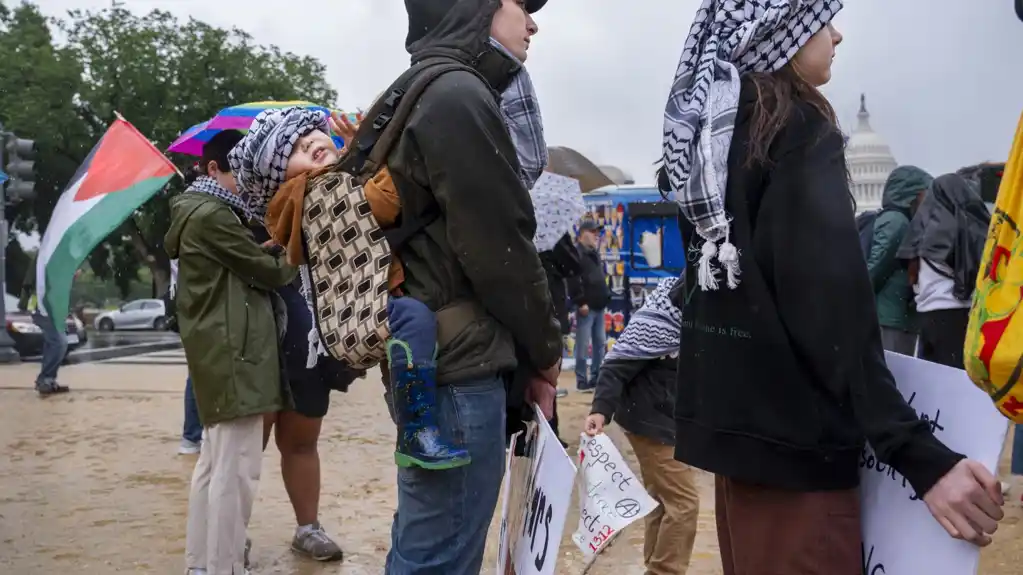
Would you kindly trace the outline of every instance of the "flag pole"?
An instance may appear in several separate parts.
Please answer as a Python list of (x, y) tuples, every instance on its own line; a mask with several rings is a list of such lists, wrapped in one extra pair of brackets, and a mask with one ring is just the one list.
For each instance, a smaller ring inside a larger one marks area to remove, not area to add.
[(153, 150), (157, 152), (166, 159), (168, 163), (172, 166), (177, 174), (183, 179), (186, 178), (179, 168), (168, 159), (166, 157), (163, 152), (158, 149), (153, 143), (140, 132), (128, 121), (125, 118), (120, 112), (115, 110), (114, 113), (116, 118), (126, 123), (134, 129)]

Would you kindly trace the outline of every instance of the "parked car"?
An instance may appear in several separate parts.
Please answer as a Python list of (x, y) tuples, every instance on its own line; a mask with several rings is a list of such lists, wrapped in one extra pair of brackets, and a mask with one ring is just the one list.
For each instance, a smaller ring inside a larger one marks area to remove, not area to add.
[(97, 315), (94, 321), (94, 326), (101, 331), (107, 331), (137, 329), (165, 330), (168, 322), (164, 303), (161, 299), (141, 299), (126, 303), (116, 310), (107, 311)]
[[(43, 336), (42, 331), (33, 321), (31, 315), (18, 309), (18, 298), (5, 293), (6, 328), (8, 333), (15, 343), (15, 348), (21, 357), (40, 356), (43, 348)], [(68, 342), (68, 353), (83, 344), (80, 335), (85, 330), (79, 328), (79, 322), (70, 314), (66, 320), (66, 335)]]

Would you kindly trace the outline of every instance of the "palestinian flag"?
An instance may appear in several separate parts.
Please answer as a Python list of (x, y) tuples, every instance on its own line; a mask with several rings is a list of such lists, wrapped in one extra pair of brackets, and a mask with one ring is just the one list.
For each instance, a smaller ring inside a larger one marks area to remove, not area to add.
[(109, 128), (90, 153), (58, 200), (40, 245), (37, 258), (36, 285), (39, 304), (55, 322), (60, 330), (68, 313), (71, 287), (76, 270), (95, 247), (117, 228), (143, 204), (161, 190), (176, 173), (176, 168), (152, 143), (127, 121), (119, 118)]

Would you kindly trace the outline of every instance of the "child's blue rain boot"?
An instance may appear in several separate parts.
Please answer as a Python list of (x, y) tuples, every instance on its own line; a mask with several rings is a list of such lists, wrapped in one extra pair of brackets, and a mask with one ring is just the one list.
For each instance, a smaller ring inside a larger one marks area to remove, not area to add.
[(444, 437), (437, 423), (436, 368), (434, 357), (436, 349), (436, 321), (433, 312), (424, 304), (411, 298), (392, 298), (388, 305), (389, 320), (392, 338), (387, 344), (388, 360), (390, 367), (394, 409), (398, 427), (398, 437), (394, 460), (399, 467), (417, 466), (425, 469), (440, 470), (463, 466), (471, 462), (468, 450), (456, 446), (452, 438)]

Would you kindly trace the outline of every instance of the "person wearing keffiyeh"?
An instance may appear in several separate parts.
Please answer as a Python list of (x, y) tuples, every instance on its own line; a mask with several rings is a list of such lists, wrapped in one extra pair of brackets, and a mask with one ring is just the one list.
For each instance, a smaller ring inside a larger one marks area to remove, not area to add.
[[(290, 253), (295, 249), (305, 252), (301, 239), (280, 245), (288, 249), (287, 260), (299, 264), (299, 280), (276, 290), (287, 311), (287, 325), (282, 346), (284, 374), (294, 399), (294, 408), (280, 411), (274, 419), (275, 437), (281, 456), (282, 474), (295, 511), (297, 525), (292, 544), (293, 549), (317, 561), (338, 561), (343, 559), (343, 550), (328, 534), (319, 522), (320, 468), (317, 446), (323, 417), (327, 414), (332, 389), (345, 390), (359, 374), (328, 354), (322, 345), (313, 310), (311, 281), (304, 253)], [(267, 219), (268, 209), (278, 195), (303, 197), (307, 174), (335, 163), (340, 152), (330, 136), (330, 120), (322, 111), (292, 107), (267, 110), (258, 115), (246, 135), (231, 151), (228, 158), (247, 208), (258, 222), (253, 232), (260, 242), (271, 239), (274, 231), (261, 224)]]
[[(675, 459), (715, 474), (718, 533), (725, 575), (756, 573), (766, 564), (775, 572), (814, 575), (850, 575), (862, 572), (859, 478), (861, 454), (868, 441), (878, 460), (901, 474), (951, 535), (986, 545), (1001, 515), (998, 482), (984, 467), (947, 448), (903, 398), (886, 363), (871, 282), (865, 267), (850, 194), (843, 139), (832, 108), (819, 89), (830, 80), (832, 61), (843, 38), (830, 21), (842, 7), (841, 0), (706, 0), (700, 8), (684, 49), (665, 116), (664, 162), (658, 185), (671, 191), (680, 205), (682, 241), (699, 257), (685, 272), (685, 288), (675, 295), (683, 317), (675, 397)], [(728, 289), (716, 290), (720, 263)]]
[(238, 132), (224, 131), (204, 145), (202, 173), (188, 189), (170, 199), (171, 220), (164, 244), (168, 256), (178, 261), (175, 301), (179, 331), (195, 396), (202, 433), (202, 445), (192, 478), (186, 532), (186, 568), (192, 575), (227, 575), (245, 572), (246, 531), (261, 471), (264, 415), (278, 412), (289, 402), (286, 387), (282, 385), (277, 347), (277, 324), (271, 292), (295, 279), (296, 269), (261, 249), (245, 225), (246, 214), (225, 159), (228, 151), (240, 137)]
[(696, 535), (699, 510), (699, 497), (694, 468), (673, 459), (675, 434), (673, 418), (676, 370), (681, 324), (681, 312), (672, 300), (672, 292), (679, 284), (678, 278), (665, 278), (648, 294), (643, 305), (631, 315), (625, 330), (614, 344), (599, 372), (590, 414), (587, 418), (584, 431), (591, 436), (599, 434), (613, 419), (624, 430), (638, 460), (643, 481), (647, 490), (660, 504), (645, 520), (644, 555), (647, 572), (663, 575), (683, 575), (687, 572)]

